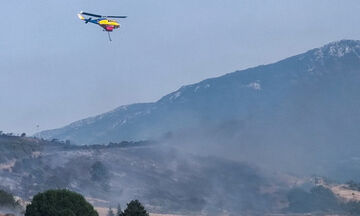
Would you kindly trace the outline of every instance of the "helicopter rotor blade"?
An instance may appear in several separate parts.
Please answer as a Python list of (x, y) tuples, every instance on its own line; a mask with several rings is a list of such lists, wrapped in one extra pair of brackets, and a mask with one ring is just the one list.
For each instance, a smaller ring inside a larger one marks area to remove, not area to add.
[(105, 16), (90, 13), (85, 12), (81, 11), (80, 14), (81, 14), (94, 17), (97, 17), (100, 18)]
[(127, 16), (104, 16), (102, 17), (109, 18), (127, 18)]

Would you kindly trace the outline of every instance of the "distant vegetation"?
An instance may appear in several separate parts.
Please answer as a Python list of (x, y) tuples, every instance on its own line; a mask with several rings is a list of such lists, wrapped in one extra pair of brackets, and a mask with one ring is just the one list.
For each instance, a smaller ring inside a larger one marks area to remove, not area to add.
[(32, 152), (41, 150), (45, 141), (40, 140), (31, 138), (14, 136), (0, 132), (0, 163), (4, 163), (8, 160), (21, 158), (31, 156)]
[(0, 207), (9, 207), (13, 208), (18, 206), (19, 205), (15, 200), (12, 194), (9, 193), (3, 190), (0, 190)]
[(90, 203), (88, 203), (82, 195), (66, 190), (50, 190), (43, 193), (37, 194), (33, 199), (31, 204), (27, 206), (25, 216), (85, 216), (98, 216), (98, 214)]
[(127, 208), (123, 211), (121, 209), (120, 205), (118, 206), (116, 214), (110, 207), (107, 216), (149, 216), (149, 214), (146, 210), (144, 206), (137, 200), (132, 200), (131, 202), (127, 204)]
[(353, 201), (347, 202), (341, 202), (330, 189), (320, 186), (314, 187), (308, 192), (302, 189), (298, 188), (292, 189), (294, 190), (289, 191), (288, 196), (289, 206), (287, 211), (292, 212), (299, 213), (322, 212), (334, 213), (335, 212), (344, 213), (352, 215), (360, 215), (360, 202)]
[(91, 166), (90, 175), (91, 173), (91, 179), (96, 182), (100, 182), (107, 181), (109, 178), (109, 172), (103, 164), (102, 162), (98, 161)]
[(134, 142), (124, 141), (117, 143), (115, 143), (111, 142), (105, 145), (105, 144), (84, 145), (74, 145), (70, 144), (70, 141), (67, 141), (63, 142), (55, 139), (50, 142), (57, 143), (61, 142), (60, 143), (64, 144), (64, 147), (68, 149), (74, 150), (78, 149), (79, 150), (97, 150), (102, 149), (121, 148), (126, 148), (137, 147), (153, 145), (156, 143), (152, 141), (140, 141)]
[(338, 201), (336, 197), (331, 190), (321, 186), (316, 186), (318, 187), (314, 187), (308, 192), (302, 189), (298, 188), (291, 190), (288, 194), (289, 207), (289, 211), (293, 212), (302, 213), (318, 211), (330, 212), (334, 211), (338, 211), (340, 208)]
[(349, 189), (357, 191), (360, 191), (360, 183), (354, 181), (351, 181), (347, 182), (347, 185)]
[(99, 161), (97, 161), (92, 165), (90, 170), (91, 180), (101, 185), (105, 191), (108, 191), (109, 189), (109, 185), (110, 175), (109, 170), (105, 167), (103, 163)]
[[(15, 200), (14, 196), (10, 193), (6, 191), (2, 190), (0, 190), (0, 210), (4, 210), (8, 212), (17, 213), (23, 213), (24, 209), (23, 208), (19, 203), (19, 202)], [(14, 215), (12, 214), (6, 214), (9, 215)]]

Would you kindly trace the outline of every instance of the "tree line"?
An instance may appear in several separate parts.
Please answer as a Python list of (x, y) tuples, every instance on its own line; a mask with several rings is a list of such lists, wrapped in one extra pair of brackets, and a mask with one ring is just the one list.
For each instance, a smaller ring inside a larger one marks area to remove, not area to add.
[[(65, 189), (59, 190), (51, 190), (41, 193), (37, 194), (33, 199), (31, 203), (26, 207), (25, 216), (87, 216), (98, 216), (98, 212), (94, 208), (83, 196), (79, 194)], [(138, 200), (134, 200), (127, 204), (127, 208), (123, 211), (121, 209), (120, 204), (116, 213), (113, 212), (111, 208), (109, 209), (108, 216), (150, 216), (142, 204)]]

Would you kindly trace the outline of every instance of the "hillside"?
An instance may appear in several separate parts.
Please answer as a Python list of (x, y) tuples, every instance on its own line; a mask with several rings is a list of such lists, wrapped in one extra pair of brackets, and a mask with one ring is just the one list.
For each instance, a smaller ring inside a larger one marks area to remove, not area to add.
[(241, 161), (247, 161), (270, 168), (298, 173), (329, 175), (345, 179), (360, 178), (353, 169), (359, 165), (355, 159), (360, 151), (358, 144), (360, 119), (360, 70), (360, 41), (342, 40), (272, 64), (260, 66), (228, 74), (183, 87), (153, 103), (137, 104), (122, 106), (110, 112), (73, 123), (63, 128), (41, 132), (37, 136), (50, 139), (71, 140), (78, 144), (89, 144), (115, 142), (122, 140), (141, 140), (151, 138), (164, 138), (175, 145), (193, 152), (217, 155)]
[[(11, 137), (12, 142), (3, 142), (0, 146), (7, 149), (8, 155), (12, 152), (13, 157), (8, 157), (0, 169), (0, 187), (26, 200), (30, 199), (34, 194), (48, 189), (59, 188), (66, 188), (81, 193), (96, 206), (106, 208), (110, 205), (115, 206), (119, 203), (123, 205), (133, 199), (140, 199), (151, 212), (162, 213), (179, 213), (220, 212), (224, 211), (233, 212), (247, 211), (252, 212), (263, 212), (277, 207), (274, 202), (274, 197), (283, 197), (281, 190), (270, 193), (266, 192), (266, 188), (271, 188), (277, 182), (268, 177), (257, 168), (246, 163), (232, 161), (214, 157), (202, 157), (179, 151), (170, 146), (152, 142), (143, 142), (131, 143), (125, 142), (106, 145), (88, 146), (75, 146), (54, 141), (52, 142), (20, 137)], [(34, 145), (40, 147), (18, 156), (23, 150), (10, 148), (13, 142), (30, 147)], [(9, 165), (4, 169), (5, 164)]]
[[(10, 192), (26, 201), (30, 201), (33, 195), (44, 190), (58, 188), (65, 188), (82, 193), (99, 211), (104, 216), (109, 206), (115, 207), (120, 203), (123, 207), (129, 200), (136, 199), (141, 200), (149, 211), (156, 213), (151, 215), (272, 215), (287, 216), (312, 214), (322, 216), (331, 214), (342, 215), (356, 215), (360, 210), (360, 204), (358, 197), (359, 184), (354, 182), (350, 184), (327, 183), (307, 177), (301, 178), (283, 173), (271, 174), (245, 162), (239, 162), (213, 157), (206, 157), (198, 156), (179, 151), (170, 146), (156, 142), (113, 143), (106, 145), (76, 146), (55, 141), (50, 142), (26, 137), (2, 136), (1, 148), (14, 156), (7, 158), (3, 164), (11, 162), (11, 166), (4, 168), (0, 168), (0, 188)], [(16, 143), (21, 146), (26, 146), (32, 149), (24, 154), (16, 156), (24, 151), (20, 148), (11, 148)], [(335, 205), (329, 207), (330, 202)], [(313, 200), (309, 204), (308, 199)], [(9, 212), (9, 208), (3, 211)]]
[(9, 161), (16, 160), (33, 156), (35, 152), (42, 151), (43, 147), (47, 141), (36, 139), (35, 138), (23, 137), (11, 136), (3, 134), (0, 134), (0, 169), (2, 169), (7, 168), (5, 164), (9, 162)]
[[(344, 103), (354, 112), (358, 106), (358, 95), (353, 93), (358, 89), (360, 62), (359, 56), (360, 50), (360, 41), (342, 40), (324, 46), (270, 65), (266, 65), (232, 73), (216, 78), (209, 79), (195, 84), (182, 87), (177, 91), (165, 96), (155, 103), (134, 104), (120, 107), (110, 112), (73, 123), (63, 128), (41, 132), (38, 136), (46, 138), (68, 139), (79, 144), (89, 144), (115, 142), (122, 140), (139, 140), (159, 137), (169, 132), (174, 132), (186, 128), (196, 128), (206, 125), (215, 125), (230, 121), (247, 121), (268, 123), (280, 120), (290, 124), (297, 120), (302, 124), (310, 124), (309, 120), (316, 125), (321, 124), (320, 119), (308, 119), (318, 114), (335, 114), (334, 118), (341, 114), (343, 118), (340, 123), (345, 124), (349, 113), (343, 113)], [(340, 108), (339, 113), (333, 113)]]

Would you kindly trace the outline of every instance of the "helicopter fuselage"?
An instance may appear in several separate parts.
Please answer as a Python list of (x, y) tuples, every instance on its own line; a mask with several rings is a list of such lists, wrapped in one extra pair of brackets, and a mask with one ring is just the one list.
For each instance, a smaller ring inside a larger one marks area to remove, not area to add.
[(80, 14), (78, 14), (78, 17), (86, 23), (91, 23), (96, 24), (102, 27), (105, 31), (110, 32), (111, 32), (115, 29), (116, 29), (120, 28), (120, 24), (115, 20), (111, 20), (106, 18), (97, 18), (99, 19), (87, 18), (87, 19)]
[(111, 32), (115, 29), (117, 29), (121, 26), (120, 25), (116, 20), (100, 19), (96, 19), (94, 20), (89, 20), (89, 22), (96, 24), (100, 26), (106, 31)]

